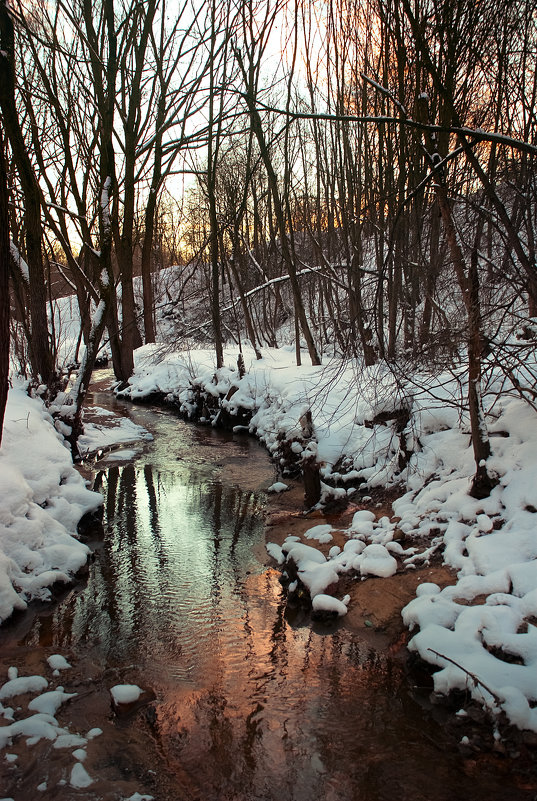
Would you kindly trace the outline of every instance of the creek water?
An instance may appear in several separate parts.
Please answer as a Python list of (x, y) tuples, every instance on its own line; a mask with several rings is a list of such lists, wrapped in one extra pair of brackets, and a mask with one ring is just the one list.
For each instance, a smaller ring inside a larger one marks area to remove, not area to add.
[[(95, 465), (94, 482), (105, 498), (104, 540), (97, 544), (86, 582), (11, 638), (11, 648), (43, 648), (88, 660), (105, 674), (127, 679), (151, 690), (153, 701), (122, 725), (122, 750), (108, 761), (125, 759), (124, 750), (135, 749), (140, 772), (159, 768), (150, 762), (155, 752), (166, 771), (166, 783), (153, 782), (155, 801), (254, 801), (348, 801), (526, 799), (535, 796), (512, 771), (508, 760), (484, 762), (463, 756), (439, 719), (419, 702), (402, 662), (376, 650), (342, 624), (330, 629), (291, 621), (277, 571), (269, 565), (264, 546), (264, 490), (275, 478), (266, 453), (252, 439), (189, 426), (163, 410), (128, 406), (96, 391), (92, 403), (115, 408), (150, 430), (155, 438), (127, 463), (117, 451)], [(104, 798), (98, 784), (71, 797)], [(103, 756), (90, 767), (94, 772), (106, 763)], [(144, 723), (137, 739), (127, 733), (140, 727)], [(144, 755), (144, 741), (153, 741)]]

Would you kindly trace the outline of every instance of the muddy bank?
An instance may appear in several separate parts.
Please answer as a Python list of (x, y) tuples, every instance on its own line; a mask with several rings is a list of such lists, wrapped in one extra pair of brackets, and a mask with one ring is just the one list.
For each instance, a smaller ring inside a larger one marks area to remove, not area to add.
[[(406, 649), (412, 634), (403, 622), (401, 611), (416, 595), (417, 586), (425, 582), (433, 582), (442, 588), (457, 583), (457, 572), (442, 563), (441, 553), (432, 557), (430, 564), (409, 570), (400, 567), (395, 575), (386, 578), (342, 576), (334, 589), (337, 596), (350, 595), (347, 615), (330, 621), (315, 622), (311, 614), (311, 604), (308, 598), (303, 602), (289, 595), (286, 614), (291, 625), (303, 625), (329, 632), (341, 629), (365, 643), (378, 658), (399, 666), (415, 699), (426, 710), (428, 715), (441, 723), (445, 746), (460, 753), (462, 773), (480, 783), (483, 771), (489, 771), (501, 782), (503, 776), (513, 779), (513, 786), (505, 791), (512, 800), (537, 797), (537, 735), (506, 724), (506, 720), (492, 721), (484, 710), (464, 693), (453, 693), (449, 696), (436, 696), (433, 691), (432, 668)], [(301, 481), (286, 481), (290, 489), (279, 494), (269, 495), (266, 514), (266, 541), (281, 545), (288, 536), (302, 537), (307, 530), (320, 524), (330, 524), (334, 529), (330, 543), (323, 545), (311, 539), (306, 540), (309, 546), (318, 548), (326, 557), (331, 546), (343, 547), (348, 538), (344, 531), (349, 528), (356, 510), (364, 509), (373, 512), (377, 518), (393, 516), (392, 503), (403, 493), (399, 488), (371, 490), (362, 503), (359, 496), (344, 509), (304, 513), (304, 487)], [(455, 714), (463, 708), (464, 715)]]
[[(149, 687), (140, 702), (118, 715), (113, 709), (110, 686), (141, 680), (136, 666), (119, 670), (106, 669), (90, 654), (63, 652), (71, 661), (72, 669), (65, 671), (60, 679), (54, 679), (46, 658), (57, 651), (46, 631), (47, 612), (42, 618), (41, 640), (21, 648), (20, 639), (31, 620), (12, 621), (8, 629), (2, 632), (1, 643), (0, 674), (5, 678), (8, 668), (17, 667), (21, 676), (34, 675), (45, 676), (52, 690), (61, 681), (67, 692), (77, 694), (59, 709), (55, 717), (62, 728), (75, 737), (85, 739), (88, 733), (94, 731), (87, 743), (79, 742), (78, 747), (84, 749), (87, 755), (83, 762), (84, 770), (99, 783), (85, 788), (70, 786), (70, 779), (75, 762), (70, 750), (77, 744), (74, 739), (70, 748), (55, 747), (55, 742), (43, 738), (30, 747), (24, 737), (17, 737), (3, 752), (0, 761), (0, 784), (3, 796), (19, 801), (35, 801), (37, 796), (52, 801), (69, 801), (73, 798), (95, 801), (116, 801), (129, 798), (136, 793), (152, 795), (160, 801), (176, 801), (177, 794), (165, 788), (175, 782), (160, 754), (151, 732), (148, 716), (154, 694)], [(25, 709), (33, 696), (24, 693), (9, 701), (15, 710)], [(50, 621), (52, 629), (54, 610), (50, 608)]]
[[(456, 573), (442, 563), (441, 557), (437, 557), (430, 565), (411, 570), (400, 569), (395, 575), (387, 578), (368, 577), (364, 579), (359, 578), (341, 577), (337, 587), (337, 597), (347, 594), (351, 597), (347, 613), (337, 624), (361, 636), (380, 652), (400, 651), (402, 656), (406, 655), (405, 645), (410, 635), (402, 621), (401, 611), (415, 596), (418, 585), (425, 582), (433, 582), (442, 587), (456, 583)], [(308, 540), (308, 545), (317, 548), (326, 556), (331, 547), (336, 545), (342, 548), (349, 538), (343, 532), (350, 527), (354, 513), (362, 509), (372, 511), (378, 520), (385, 515), (391, 518), (393, 514), (391, 504), (402, 492), (397, 489), (368, 491), (367, 500), (360, 502), (360, 495), (343, 509), (304, 513), (304, 488), (302, 482), (285, 480), (289, 487), (288, 491), (268, 496), (266, 516), (266, 541), (281, 545), (288, 536), (302, 536), (308, 529), (320, 524), (329, 524), (335, 529), (332, 533), (333, 540), (324, 546), (313, 540)], [(302, 607), (291, 599), (289, 614), (307, 619), (309, 615), (307, 600)]]

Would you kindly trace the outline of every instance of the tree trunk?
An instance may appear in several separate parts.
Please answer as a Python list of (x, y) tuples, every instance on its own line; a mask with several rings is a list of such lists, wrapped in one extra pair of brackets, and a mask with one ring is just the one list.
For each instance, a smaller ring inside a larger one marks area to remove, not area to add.
[(212, 1), (211, 8), (210, 69), (208, 137), (207, 187), (209, 206), (210, 232), (211, 294), (211, 311), (217, 370), (224, 365), (223, 344), (220, 309), (220, 273), (218, 224), (216, 200), (216, 173), (218, 161), (220, 138), (220, 122), (217, 123), (215, 132), (214, 106), (216, 90), (215, 85), (215, 68), (216, 22), (215, 0)]
[(257, 141), (261, 158), (266, 170), (269, 192), (275, 214), (283, 260), (289, 275), (293, 297), (295, 312), (302, 332), (304, 336), (312, 365), (320, 365), (321, 361), (308, 321), (303, 302), (298, 281), (295, 262), (288, 238), (283, 205), (278, 189), (278, 182), (267, 143), (261, 118), (256, 105), (256, 97), (254, 67), (253, 63), (245, 65), (240, 52), (235, 49), (235, 55), (242, 74), (245, 90), (244, 95), (250, 118), (251, 129)]
[(254, 100), (249, 96), (248, 103), (252, 124), (260, 149), (261, 154), (266, 170), (277, 222), (283, 259), (289, 274), (296, 315), (299, 322), (301, 331), (304, 336), (312, 365), (316, 366), (322, 363), (316, 347), (306, 315), (293, 258), (288, 241), (283, 210), (278, 191), (277, 180), (265, 140), (261, 120), (257, 111)]
[(468, 377), (468, 401), (473, 448), (476, 470), (472, 485), (471, 494), (478, 498), (487, 498), (498, 481), (488, 472), (487, 461), (491, 453), (481, 394), (481, 365), (482, 343), (481, 317), (479, 299), (479, 286), (477, 264), (477, 249), (466, 276), (463, 256), (457, 237), (451, 209), (445, 186), (437, 184), (436, 190), (452, 261), (467, 312), (468, 332), (467, 348), (469, 368)]
[(2, 440), (3, 424), (8, 392), (9, 354), (10, 337), (9, 332), (10, 304), (9, 295), (9, 262), (10, 258), (9, 237), (8, 194), (3, 134), (0, 127), (0, 445)]
[(239, 243), (239, 236), (237, 231), (234, 231), (234, 238), (233, 253), (230, 262), (230, 267), (239, 295), (248, 337), (258, 359), (263, 358), (257, 343), (257, 338), (253, 322), (245, 295), (241, 277), (241, 267), (244, 268), (244, 254)]
[(30, 274), (29, 299), (29, 307), (31, 323), (30, 356), (34, 377), (48, 384), (52, 381), (54, 374), (54, 367), (48, 332), (47, 302), (42, 255), (41, 193), (26, 146), (19, 121), (15, 99), (14, 29), (7, 4), (0, 1), (0, 107), (3, 117), (4, 129), (10, 143), (13, 156), (20, 179), (24, 201), (24, 223), (26, 247), (26, 256)]
[(432, 321), (433, 304), (437, 278), (440, 273), (440, 216), (437, 202), (435, 200), (430, 209), (430, 229), (429, 262), (425, 277), (423, 313), (419, 333), (419, 345), (424, 349), (429, 339)]

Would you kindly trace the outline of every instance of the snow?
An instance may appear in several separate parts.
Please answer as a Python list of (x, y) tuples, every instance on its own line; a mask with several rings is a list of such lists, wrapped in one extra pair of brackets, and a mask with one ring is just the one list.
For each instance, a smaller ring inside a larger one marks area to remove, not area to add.
[(71, 666), (67, 660), (62, 655), (58, 654), (53, 654), (48, 657), (47, 661), (52, 670), (57, 670), (59, 671), (71, 668)]
[(347, 607), (351, 596), (347, 596), (341, 601), (332, 596), (319, 593), (312, 599), (312, 607), (314, 611), (319, 612), (321, 611), (326, 612), (331, 612), (335, 613), (339, 616), (344, 616), (347, 612)]
[(371, 575), (381, 577), (388, 577), (394, 575), (397, 569), (397, 561), (383, 545), (377, 544), (371, 544), (366, 547), (363, 552), (353, 564), (359, 563), (360, 572), (362, 576)]
[(28, 265), (22, 257), (18, 249), (14, 243), (10, 239), (10, 250), (14, 261), (18, 266), (22, 277), (26, 284), (29, 284), (30, 278), (29, 273), (29, 269)]
[[(76, 697), (77, 693), (67, 693), (61, 685), (46, 692), (41, 691), (49, 685), (47, 679), (37, 674), (29, 676), (18, 676), (15, 668), (11, 667), (8, 671), (8, 679), (0, 688), (0, 698), (17, 697), (21, 704), (14, 714), (10, 715), (8, 724), (0, 726), (0, 750), (4, 750), (16, 742), (23, 741), (29, 749), (41, 740), (47, 740), (57, 752), (56, 761), (65, 759), (64, 775), (73, 789), (82, 790), (99, 781), (88, 773), (82, 764), (88, 756), (88, 742), (103, 734), (103, 729), (95, 727), (89, 730), (85, 736), (69, 730), (68, 726), (59, 723), (58, 715), (66, 701)], [(40, 792), (50, 791), (51, 797), (56, 793), (55, 787), (48, 782), (49, 771), (47, 758), (36, 761), (32, 769), (38, 779), (40, 769), (44, 780), (36, 784), (36, 789)], [(6, 752), (2, 755), (8, 763), (14, 764), (21, 755)], [(67, 660), (61, 654), (54, 654), (52, 662), (58, 665), (63, 662), (68, 665)], [(135, 793), (132, 798), (149, 799), (152, 797)], [(28, 702), (20, 696), (34, 695)], [(65, 784), (65, 779), (61, 779), (58, 785)], [(135, 686), (129, 686), (132, 695)]]
[(23, 720), (15, 721), (7, 726), (0, 728), (0, 748), (4, 748), (11, 743), (13, 739), (19, 736), (25, 737), (28, 745), (34, 744), (41, 739), (54, 740), (63, 731), (58, 725), (56, 719), (52, 716), (45, 713), (37, 713)]
[(310, 529), (305, 532), (304, 535), (306, 539), (313, 539), (317, 541), (322, 544), (327, 543), (332, 541), (333, 537), (331, 532), (333, 526), (325, 524), (321, 524)]
[(81, 763), (82, 762), (76, 762), (73, 766), (69, 782), (72, 787), (81, 789), (89, 787), (93, 782), (93, 781)]
[(0, 700), (11, 698), (28, 693), (35, 692), (40, 692), (48, 686), (48, 681), (42, 676), (35, 675), (26, 677), (19, 677), (8, 680), (0, 689)]
[(267, 488), (267, 492), (272, 493), (280, 493), (287, 490), (288, 489), (288, 485), (283, 482), (276, 482)]
[(75, 697), (77, 693), (65, 693), (62, 687), (60, 687), (56, 690), (47, 692), (40, 695), (35, 698), (29, 703), (28, 708), (29, 710), (48, 714), (52, 716), (55, 715), (60, 706), (71, 698)]
[[(90, 550), (77, 538), (77, 524), (85, 513), (95, 511), (102, 503), (102, 496), (88, 489), (85, 481), (73, 466), (70, 451), (60, 433), (55, 429), (52, 418), (40, 399), (28, 396), (26, 384), (14, 380), (15, 386), (10, 390), (0, 451), (0, 623), (10, 617), (14, 610), (24, 610), (30, 600), (50, 600), (50, 587), (57, 582), (69, 583), (87, 560)], [(102, 416), (107, 424), (88, 423), (79, 444), (84, 454), (106, 449), (115, 444), (152, 439), (151, 435), (128, 419), (97, 410), (97, 417)], [(113, 458), (130, 459), (133, 450), (122, 449), (113, 453)], [(54, 671), (65, 669), (70, 666), (61, 662), (50, 665)]]
[(97, 509), (102, 503), (102, 496), (87, 489), (85, 482), (73, 466), (70, 453), (61, 436), (54, 428), (51, 418), (40, 399), (28, 397), (25, 385), (19, 384), (10, 390), (0, 451), (0, 622), (10, 616), (15, 609), (24, 609), (30, 600), (50, 598), (50, 586), (57, 582), (68, 582), (86, 562), (90, 550), (76, 538), (77, 523), (85, 513)]
[(127, 704), (136, 702), (143, 693), (142, 689), (136, 685), (122, 684), (124, 685), (116, 685), (109, 690), (115, 704)]
[(54, 749), (68, 749), (79, 746), (84, 746), (87, 742), (87, 738), (76, 734), (62, 734), (58, 736), (54, 743)]
[[(107, 176), (103, 185), (100, 202), (102, 219), (102, 224), (105, 237), (109, 235), (111, 225), (110, 218), (110, 189), (112, 184), (112, 180), (110, 176)], [(103, 269), (104, 274), (101, 280), (106, 284), (108, 277)]]
[[(80, 436), (77, 444), (82, 458), (87, 455), (104, 451), (114, 445), (143, 441), (149, 441), (153, 439), (152, 435), (125, 417), (114, 416), (110, 420), (110, 414), (102, 415), (105, 419), (102, 424), (92, 423), (84, 423), (84, 433)], [(107, 459), (131, 459), (137, 451), (126, 448), (107, 454)]]
[(283, 552), (281, 547), (276, 543), (267, 543), (267, 551), (272, 558), (280, 565), (284, 563), (286, 558)]

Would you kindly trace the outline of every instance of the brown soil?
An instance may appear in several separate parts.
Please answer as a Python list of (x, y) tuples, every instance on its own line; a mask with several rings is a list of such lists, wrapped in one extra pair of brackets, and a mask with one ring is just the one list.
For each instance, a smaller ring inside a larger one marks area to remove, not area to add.
[[(83, 766), (95, 782), (88, 787), (73, 789), (70, 785), (70, 776), (75, 760), (72, 755), (73, 747), (56, 749), (51, 741), (43, 739), (29, 748), (24, 737), (16, 737), (4, 752), (18, 756), (14, 763), (0, 758), (0, 786), (6, 795), (20, 801), (35, 801), (38, 796), (51, 801), (71, 801), (75, 798), (87, 801), (115, 801), (119, 798), (129, 798), (135, 793), (152, 795), (159, 801), (175, 801), (175, 795), (167, 790), (176, 781), (158, 751), (157, 744), (150, 733), (150, 714), (154, 695), (148, 687), (137, 703), (114, 709), (109, 688), (117, 683), (136, 683), (140, 679), (134, 667), (123, 671), (105, 670), (89, 657), (62, 651), (71, 661), (73, 667), (55, 679), (45, 659), (55, 650), (40, 642), (22, 649), (17, 641), (17, 625), (3, 632), (0, 665), (1, 682), (5, 681), (8, 667), (16, 666), (22, 676), (34, 674), (45, 676), (50, 682), (49, 690), (62, 683), (66, 691), (77, 695), (61, 707), (55, 715), (60, 726), (67, 728), (70, 734), (84, 735), (92, 728), (102, 729), (102, 734), (90, 740), (84, 747), (88, 755)], [(3, 704), (25, 711), (33, 695), (19, 695)], [(20, 712), (20, 718), (28, 718), (28, 712)], [(35, 792), (40, 784), (43, 792)]]
[[(406, 653), (405, 646), (410, 634), (402, 622), (401, 611), (415, 596), (417, 586), (425, 582), (433, 582), (442, 587), (456, 583), (455, 572), (443, 565), (439, 557), (428, 566), (412, 570), (401, 567), (396, 574), (388, 578), (378, 578), (342, 577), (337, 586), (337, 598), (349, 594), (351, 598), (348, 613), (339, 624), (362, 636), (377, 650), (392, 653), (402, 651)], [(303, 514), (303, 488), (300, 482), (287, 482), (290, 490), (268, 497), (266, 542), (274, 542), (281, 545), (288, 536), (302, 536), (308, 529), (321, 524), (329, 524), (334, 528), (333, 539), (329, 544), (321, 545), (316, 540), (307, 540), (307, 544), (320, 550), (326, 555), (332, 546), (337, 545), (342, 548), (349, 538), (342, 532), (350, 526), (354, 513), (360, 509), (369, 509), (379, 518), (385, 515), (393, 519), (392, 503), (402, 493), (396, 489), (374, 491), (370, 495), (371, 500), (349, 504), (346, 508), (338, 510)]]

